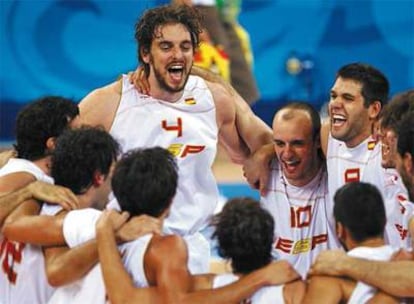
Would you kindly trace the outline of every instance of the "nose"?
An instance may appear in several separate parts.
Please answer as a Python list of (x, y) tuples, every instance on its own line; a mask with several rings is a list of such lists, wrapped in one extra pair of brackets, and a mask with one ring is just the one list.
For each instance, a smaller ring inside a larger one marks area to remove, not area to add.
[(172, 51), (173, 57), (175, 59), (179, 59), (183, 57), (183, 53), (180, 47), (174, 47)]
[(283, 157), (285, 160), (289, 160), (293, 155), (293, 150), (290, 144), (286, 144), (282, 152)]

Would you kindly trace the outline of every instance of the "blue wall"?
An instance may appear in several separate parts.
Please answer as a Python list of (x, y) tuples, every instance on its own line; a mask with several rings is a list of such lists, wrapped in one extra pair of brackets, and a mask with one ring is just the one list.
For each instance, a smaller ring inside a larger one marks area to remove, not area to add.
[[(255, 54), (255, 73), (262, 96), (261, 101), (253, 109), (268, 122), (277, 106), (289, 99), (307, 99), (319, 106), (326, 100), (336, 70), (345, 63), (356, 61), (368, 62), (382, 70), (390, 79), (392, 93), (414, 87), (414, 0), (335, 0), (244, 0), (240, 21), (250, 33), (252, 46)], [(79, 100), (89, 91), (112, 81), (121, 73), (136, 68), (136, 47), (133, 37), (133, 27), (137, 18), (143, 10), (168, 1), (126, 1), (85, 0), (81, 1), (18, 1), (0, 0), (0, 140), (12, 140), (15, 114), (24, 103), (41, 96), (53, 94), (66, 96)], [(296, 75), (289, 74), (285, 69), (286, 60), (294, 55), (309, 68)]]

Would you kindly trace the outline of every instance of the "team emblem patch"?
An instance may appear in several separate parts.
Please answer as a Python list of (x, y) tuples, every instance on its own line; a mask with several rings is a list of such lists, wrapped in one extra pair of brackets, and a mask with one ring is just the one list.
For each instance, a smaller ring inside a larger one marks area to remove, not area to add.
[(372, 150), (374, 149), (376, 145), (376, 141), (369, 141), (367, 144), (367, 146), (368, 150)]
[(191, 97), (192, 98), (186, 98), (184, 102), (185, 104), (190, 105), (195, 105), (196, 103), (195, 99)]

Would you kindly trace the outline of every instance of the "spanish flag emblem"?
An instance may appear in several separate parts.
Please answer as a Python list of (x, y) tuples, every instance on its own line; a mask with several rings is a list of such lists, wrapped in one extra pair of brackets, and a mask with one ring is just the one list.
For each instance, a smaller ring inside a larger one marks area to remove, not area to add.
[(367, 144), (367, 146), (368, 150), (372, 150), (374, 149), (376, 145), (376, 141), (369, 141)]
[(188, 98), (186, 98), (184, 102), (186, 103), (184, 104), (191, 105), (195, 105), (196, 103), (195, 99), (192, 97)]

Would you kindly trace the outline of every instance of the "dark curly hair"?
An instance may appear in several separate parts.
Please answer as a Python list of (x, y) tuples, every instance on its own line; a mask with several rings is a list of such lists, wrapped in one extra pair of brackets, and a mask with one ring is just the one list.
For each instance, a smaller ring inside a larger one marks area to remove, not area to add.
[(271, 252), (273, 240), (274, 224), (273, 218), (267, 210), (263, 209), (257, 201), (251, 198), (246, 197), (242, 198), (234, 198), (228, 201), (221, 212), (212, 218), (212, 225), (216, 228), (212, 238), (217, 238), (219, 247), (218, 252), (220, 256), (227, 259), (231, 259), (232, 266), (235, 273), (239, 273), (246, 274), (252, 271), (268, 264), (272, 259)]
[(376, 101), (380, 101), (382, 107), (385, 105), (388, 99), (389, 91), (389, 83), (386, 77), (382, 72), (370, 65), (362, 63), (351, 63), (340, 68), (336, 76), (344, 79), (348, 79), (359, 82), (362, 86), (361, 93), (364, 98), (364, 105), (367, 109), (371, 103)]
[(352, 182), (346, 184), (337, 190), (334, 196), (334, 215), (336, 222), (339, 222), (348, 229), (353, 239), (357, 242), (361, 242), (374, 237), (382, 237), (385, 229), (386, 219), (385, 209), (383, 199), (377, 187), (371, 184), (362, 182)]
[(52, 167), (51, 174), (54, 179), (56, 184), (70, 188), (76, 194), (83, 194), (92, 184), (95, 172), (105, 175), (109, 173), (112, 163), (116, 160), (120, 150), (118, 143), (111, 135), (101, 128), (88, 126), (84, 126), (78, 129), (67, 130), (58, 137), (56, 143), (56, 147), (52, 156)]
[(397, 146), (398, 148), (398, 152), (402, 157), (407, 153), (411, 154), (413, 157), (413, 164), (414, 162), (414, 112), (410, 112), (405, 116), (401, 122), (400, 129), (398, 133), (398, 142)]
[(144, 214), (156, 217), (160, 216), (170, 205), (176, 192), (178, 178), (177, 165), (173, 156), (168, 150), (158, 147), (128, 151), (117, 164), (112, 180), (112, 188), (115, 196), (120, 206), (123, 211), (128, 211), (132, 216)]
[(381, 128), (388, 128), (392, 129), (395, 133), (399, 132), (401, 122), (404, 117), (408, 114), (414, 111), (414, 90), (409, 90), (395, 95), (390, 101), (384, 108), (381, 113), (380, 117), (381, 121)]
[(58, 136), (68, 127), (70, 123), (79, 113), (78, 106), (71, 100), (66, 98), (55, 96), (47, 96), (34, 101), (23, 108), (18, 114), (15, 128), (16, 138), (16, 143), (14, 147), (17, 152), (17, 157), (33, 161), (44, 157), (50, 154), (46, 146), (46, 142), (49, 138)]
[(144, 65), (146, 71), (148, 74), (148, 65), (146, 65), (142, 58), (140, 50), (144, 50), (142, 51), (147, 54), (150, 50), (153, 39), (156, 38), (158, 27), (169, 24), (182, 24), (187, 28), (190, 34), (192, 43), (193, 49), (197, 48), (199, 44), (199, 35), (202, 31), (201, 22), (201, 15), (195, 8), (184, 5), (166, 5), (146, 10), (144, 13), (136, 23), (135, 28), (135, 36), (138, 46), (138, 56), (140, 63)]

